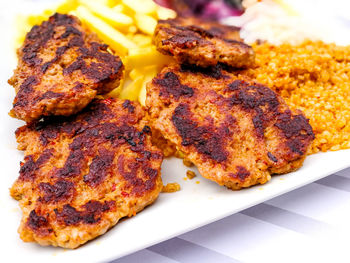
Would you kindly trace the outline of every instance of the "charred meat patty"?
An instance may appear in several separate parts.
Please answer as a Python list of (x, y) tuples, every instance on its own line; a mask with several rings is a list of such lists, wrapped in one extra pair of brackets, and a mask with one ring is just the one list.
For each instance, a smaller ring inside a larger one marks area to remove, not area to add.
[(290, 172), (301, 166), (314, 136), (312, 129), (307, 120), (301, 112), (292, 112), (280, 96), (267, 87), (247, 79), (238, 78), (232, 73), (226, 71), (219, 65), (213, 68), (199, 68), (194, 66), (178, 65), (172, 65), (166, 68), (148, 84), (146, 104), (152, 121), (152, 128), (175, 146), (185, 157), (196, 165), (201, 175), (231, 189), (237, 189), (267, 182), (272, 174)]
[(44, 116), (55, 115), (62, 115), (66, 116), (76, 113), (85, 107), (98, 94), (107, 93), (118, 86), (123, 74), (123, 65), (120, 58), (108, 52), (106, 46), (92, 33), (83, 28), (79, 20), (75, 17), (56, 13), (40, 25), (34, 27), (27, 33), (24, 43), (17, 53), (19, 60), (18, 65), (9, 83), (15, 87), (16, 95), (10, 115), (14, 117), (30, 122), (37, 120)]
[(159, 51), (167, 55), (172, 55), (179, 62), (193, 64), (204, 67), (216, 65), (219, 62), (235, 68), (242, 68), (254, 65), (255, 55), (253, 48), (243, 42), (239, 35), (239, 29), (235, 27), (212, 22), (207, 22), (192, 18), (179, 18), (159, 21), (153, 37), (153, 41)]
[(120, 218), (134, 215), (148, 205), (155, 201), (162, 188), (162, 182), (160, 174), (160, 168), (163, 156), (160, 150), (151, 144), (151, 131), (145, 120), (145, 113), (140, 106), (127, 100), (123, 101), (119, 100), (108, 99), (94, 101), (80, 114), (66, 118), (58, 117), (21, 127), (16, 132), (19, 149), (25, 151), (25, 157), (20, 169), (20, 175), (10, 190), (12, 197), (19, 200), (23, 215), (19, 229), (20, 237), (27, 242), (36, 242), (42, 245), (50, 245), (68, 248), (74, 248), (104, 233), (118, 222)]

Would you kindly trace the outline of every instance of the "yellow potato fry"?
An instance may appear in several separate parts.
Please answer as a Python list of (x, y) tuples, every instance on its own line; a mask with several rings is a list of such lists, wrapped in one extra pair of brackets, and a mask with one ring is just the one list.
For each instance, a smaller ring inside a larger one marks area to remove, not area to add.
[(122, 55), (126, 55), (129, 49), (137, 48), (136, 44), (131, 41), (124, 35), (120, 32), (102, 20), (91, 13), (88, 9), (83, 6), (79, 6), (76, 10), (78, 17), (97, 33), (97, 35), (117, 53)]
[(113, 7), (112, 8), (115, 12), (122, 13), (123, 13), (125, 8), (124, 7), (122, 4), (118, 4)]
[(133, 25), (128, 28), (128, 32), (133, 34), (137, 32), (137, 30), (138, 30), (136, 26)]
[(85, 6), (93, 13), (99, 17), (104, 20), (109, 24), (119, 29), (125, 29), (133, 24), (133, 19), (130, 17), (124, 14), (115, 12), (114, 10), (97, 2), (95, 2), (87, 0), (81, 0), (81, 3)]
[(145, 102), (147, 93), (147, 83), (151, 81), (157, 74), (159, 70), (159, 68), (155, 66), (151, 66), (146, 68), (145, 67), (144, 78), (139, 94), (138, 99), (141, 105), (145, 106)]
[(135, 43), (140, 47), (144, 47), (151, 46), (152, 42), (152, 38), (149, 36), (148, 36), (141, 34), (135, 34), (132, 39), (134, 43)]
[(27, 17), (27, 21), (30, 26), (38, 25), (42, 23), (41, 22), (45, 20), (47, 18), (42, 15), (30, 15)]
[(157, 9), (157, 5), (151, 0), (122, 0), (123, 5), (130, 9), (134, 12), (139, 13), (150, 15), (155, 14)]
[(23, 43), (25, 39), (26, 33), (31, 30), (31, 26), (28, 22), (28, 18), (20, 15), (16, 17), (15, 23), (17, 30), (15, 33), (14, 39), (15, 45), (15, 49), (19, 48)]
[(67, 0), (58, 5), (55, 12), (62, 13), (66, 14), (73, 10), (77, 8), (79, 3), (78, 4), (78, 0)]
[(114, 89), (109, 93), (106, 95), (104, 95), (104, 98), (118, 98), (121, 92), (122, 88), (120, 85), (119, 87)]
[(76, 0), (67, 0), (51, 8), (44, 10), (41, 14), (37, 14), (29, 15), (27, 19), (28, 19), (28, 23), (32, 26), (41, 24), (42, 22), (46, 20), (56, 12), (66, 14), (75, 9), (78, 5), (78, 1)]
[(147, 84), (149, 81), (150, 80), (145, 81), (145, 79), (140, 90), (138, 98), (139, 103), (143, 106), (145, 106), (146, 97), (147, 95)]
[(113, 7), (121, 1), (117, 0), (107, 0), (107, 6), (109, 7)]
[(44, 10), (41, 14), (37, 14), (29, 15), (27, 18), (29, 25), (32, 26), (41, 24), (42, 22), (46, 20), (52, 15), (55, 13), (55, 8), (51, 8), (53, 9), (48, 9)]
[(141, 75), (140, 71), (138, 71), (140, 70), (135, 68), (131, 70), (129, 74), (130, 79), (133, 80), (134, 80)]
[(80, 18), (76, 10), (73, 10), (71, 11), (67, 14), (72, 15), (78, 17), (80, 20)]
[(148, 66), (139, 68), (134, 68), (134, 69), (130, 71), (129, 76), (133, 79), (134, 79), (141, 75), (148, 75), (154, 73), (158, 71), (159, 67), (158, 65), (152, 65)]
[(47, 18), (54, 14), (55, 12), (55, 8), (51, 8), (44, 10), (42, 13), (42, 17), (47, 17)]
[(129, 76), (132, 80), (134, 80), (140, 76), (153, 75), (155, 75), (157, 71), (158, 73), (159, 67), (158, 65), (153, 65), (149, 66), (140, 68), (135, 68), (130, 71)]
[(160, 66), (168, 64), (173, 60), (170, 56), (166, 56), (158, 52), (154, 46), (151, 47), (134, 49), (130, 49), (130, 51), (129, 56), (125, 58), (124, 64), (127, 69), (130, 69), (143, 67), (151, 65), (158, 65)]
[(122, 99), (127, 99), (135, 101), (138, 100), (139, 91), (140, 91), (142, 83), (143, 83), (144, 76), (139, 76), (138, 78), (134, 80), (129, 83), (122, 89), (119, 97)]
[(177, 16), (176, 12), (174, 10), (160, 6), (158, 6), (157, 9), (157, 15), (158, 19), (164, 20), (174, 18)]
[(136, 23), (137, 27), (143, 32), (152, 36), (157, 25), (157, 20), (150, 16), (143, 14), (138, 13), (134, 16)]
[(125, 77), (123, 77), (120, 82), (119, 86), (118, 87), (114, 89), (110, 92), (108, 94), (104, 95), (104, 98), (117, 98), (119, 96), (124, 85)]
[[(97, 3), (101, 5), (108, 6), (109, 6), (110, 0), (86, 0), (88, 1)], [(78, 0), (81, 2), (82, 2), (82, 0)]]

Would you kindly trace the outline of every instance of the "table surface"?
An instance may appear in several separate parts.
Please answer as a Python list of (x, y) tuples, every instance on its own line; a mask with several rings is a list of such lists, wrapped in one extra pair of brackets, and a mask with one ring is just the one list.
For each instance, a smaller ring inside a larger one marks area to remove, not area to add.
[(188, 263), (199, 262), (203, 263), (254, 262), (350, 262), (350, 258), (348, 254), (348, 248), (350, 233), (350, 168), (348, 168), (308, 185), (228, 217), (200, 228), (116, 260), (112, 263), (152, 262), (157, 263), (171, 263), (175, 262)]

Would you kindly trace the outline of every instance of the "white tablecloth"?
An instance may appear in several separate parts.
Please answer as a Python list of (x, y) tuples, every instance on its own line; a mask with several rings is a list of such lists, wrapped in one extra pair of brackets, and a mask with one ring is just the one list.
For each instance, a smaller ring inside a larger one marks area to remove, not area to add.
[(203, 263), (254, 262), (350, 262), (349, 248), (350, 234), (350, 168), (349, 168), (303, 187), (258, 205), (208, 225), (114, 261), (113, 263), (151, 262), (158, 263), (171, 263), (175, 262), (188, 263), (199, 262)]

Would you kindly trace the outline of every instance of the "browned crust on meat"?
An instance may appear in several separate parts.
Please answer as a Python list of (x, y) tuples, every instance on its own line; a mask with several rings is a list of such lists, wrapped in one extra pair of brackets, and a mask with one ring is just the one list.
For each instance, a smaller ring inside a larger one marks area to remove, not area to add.
[(235, 68), (241, 68), (248, 67), (254, 64), (255, 55), (253, 49), (248, 45), (243, 42), (239, 35), (239, 29), (235, 27), (212, 22), (207, 22), (196, 19), (179, 17), (174, 19), (164, 20), (159, 21), (154, 34), (153, 40), (159, 51), (167, 55), (172, 55), (175, 59), (181, 63), (186, 63), (198, 65), (203, 67), (216, 65), (219, 62)]
[(313, 131), (307, 120), (301, 112), (292, 112), (280, 96), (268, 88), (249, 79), (238, 79), (234, 74), (224, 70), (220, 65), (210, 69), (205, 69), (192, 66), (186, 66), (172, 65), (162, 71), (148, 86), (146, 104), (152, 120), (152, 128), (159, 132), (179, 150), (184, 153), (185, 157), (195, 164), (203, 176), (233, 189), (237, 189), (268, 181), (271, 174), (289, 172), (299, 168), (302, 164), (308, 148), (314, 137)]
[(42, 245), (49, 245), (74, 248), (103, 233), (118, 222), (120, 218), (134, 215), (148, 205), (155, 201), (162, 188), (162, 183), (160, 175), (160, 168), (163, 156), (159, 149), (151, 145), (151, 130), (145, 119), (145, 114), (139, 105), (133, 102), (108, 99), (94, 101), (81, 114), (67, 118), (57, 118), (21, 127), (16, 132), (16, 136), (19, 143), (19, 149), (25, 150), (25, 157), (21, 165), (19, 177), (11, 189), (11, 195), (20, 202), (23, 214), (19, 232), (22, 239), (28, 242), (37, 242)]
[(27, 35), (23, 45), (18, 51), (19, 64), (9, 83), (15, 87), (16, 95), (13, 103), (12, 116), (30, 122), (39, 119), (44, 116), (55, 115), (71, 115), (81, 110), (98, 94), (107, 93), (118, 86), (123, 73), (123, 65), (120, 58), (111, 54), (107, 50), (108, 46), (102, 43), (94, 34), (87, 32), (76, 17), (56, 13), (39, 26), (34, 26)]

